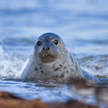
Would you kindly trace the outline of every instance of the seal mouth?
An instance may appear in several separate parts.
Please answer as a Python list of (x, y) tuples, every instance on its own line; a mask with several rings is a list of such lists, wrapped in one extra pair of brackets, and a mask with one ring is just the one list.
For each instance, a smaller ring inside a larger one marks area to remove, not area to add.
[(42, 56), (43, 61), (45, 59), (52, 59), (53, 56), (48, 54), (43, 57)]
[(54, 61), (56, 57), (54, 55), (48, 54), (43, 54), (45, 55), (41, 58), (43, 62), (49, 62)]
[(44, 63), (51, 63), (55, 61), (57, 57), (57, 54), (53, 53), (48, 53), (44, 52), (46, 53), (41, 53), (39, 54), (40, 60)]

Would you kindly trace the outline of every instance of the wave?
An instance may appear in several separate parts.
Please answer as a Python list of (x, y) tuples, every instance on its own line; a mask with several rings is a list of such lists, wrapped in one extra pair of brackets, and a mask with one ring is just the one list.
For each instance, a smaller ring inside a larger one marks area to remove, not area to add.
[[(10, 55), (6, 53), (3, 49), (2, 44), (0, 46), (0, 78), (7, 77), (12, 77), (10, 76), (15, 77), (19, 77), (22, 72), (24, 69), (28, 61), (28, 59), (24, 56), (14, 52), (11, 54)], [(0, 42), (2, 42), (1, 40)]]
[[(24, 48), (21, 54), (21, 50), (20, 48), (18, 52), (18, 49), (13, 52), (11, 50), (11, 52), (9, 55), (7, 51), (6, 53), (6, 48), (4, 51), (3, 47), (3, 43), (1, 39), (0, 42), (0, 78), (5, 77), (11, 77), (9, 76), (15, 77), (19, 77), (22, 72), (27, 64), (27, 63), (29, 59), (29, 57), (24, 55), (27, 55), (26, 51), (27, 52), (31, 52), (31, 48), (30, 46), (29, 50), (24, 50)], [(108, 77), (108, 57), (107, 53), (105, 56), (105, 54), (96, 56), (97, 54), (96, 55), (94, 54), (93, 56), (89, 56), (81, 58), (81, 56), (78, 60), (78, 62), (79, 62), (82, 69), (95, 76), (102, 77)], [(80, 53), (78, 51), (78, 53), (74, 53), (76, 54)], [(74, 49), (72, 50), (75, 52)], [(8, 49), (10, 47), (9, 45)], [(13, 48), (16, 49), (16, 47)], [(29, 47), (28, 45), (27, 48)], [(84, 51), (86, 51), (85, 49)], [(19, 46), (18, 47), (19, 49)], [(30, 54), (29, 55), (30, 57)]]
[(14, 38), (16, 37), (12, 38), (13, 37), (9, 38), (8, 37), (5, 39), (3, 39), (4, 44), (7, 45), (11, 45), (9, 46), (13, 45), (11, 46), (15, 45), (18, 46), (16, 45), (20, 46), (24, 45), (22, 46), (27, 46), (34, 45), (35, 41), (36, 41), (36, 37), (27, 37), (29, 38), (25, 37), (20, 37)]
[(82, 69), (95, 76), (100, 77), (108, 78), (108, 55), (100, 55), (98, 56), (91, 56), (85, 57), (81, 59), (78, 59), (79, 62)]

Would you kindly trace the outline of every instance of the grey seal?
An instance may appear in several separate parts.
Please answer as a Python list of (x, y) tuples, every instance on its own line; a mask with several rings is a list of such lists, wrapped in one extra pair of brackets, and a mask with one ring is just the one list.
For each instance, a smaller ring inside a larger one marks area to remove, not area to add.
[(73, 55), (67, 50), (65, 45), (61, 38), (56, 34), (52, 33), (47, 33), (43, 34), (37, 39), (35, 44), (34, 47), (34, 53), (31, 57), (26, 67), (22, 73), (20, 77), (20, 78), (31, 81), (31, 80), (40, 81), (38, 80), (44, 81), (62, 83), (66, 83), (68, 81), (69, 77), (80, 78), (84, 78), (92, 81), (97, 83), (101, 82), (98, 79), (93, 76), (82, 70), (81, 69), (77, 61)]

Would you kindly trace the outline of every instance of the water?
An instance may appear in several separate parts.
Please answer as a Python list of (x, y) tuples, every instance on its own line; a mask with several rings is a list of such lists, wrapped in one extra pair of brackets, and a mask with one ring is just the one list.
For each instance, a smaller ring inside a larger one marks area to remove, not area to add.
[[(73, 53), (78, 60), (82, 68), (93, 75), (108, 77), (108, 72), (107, 74), (108, 66), (108, 1), (106, 0), (100, 1), (102, 0), (82, 0), (84, 1), (76, 0), (75, 1), (69, 0), (64, 0), (60, 1), (54, 0), (47, 0), (43, 1), (39, 0), (10, 0), (12, 1), (4, 0), (0, 0), (0, 78), (7, 77), (19, 77), (27, 63), (29, 58), (33, 53), (33, 46), (38, 36), (46, 32), (53, 32), (59, 35), (64, 41), (69, 51)], [(0, 91), (6, 91), (14, 93), (14, 94), (26, 99), (32, 99), (41, 98), (44, 102), (55, 101), (59, 100), (64, 101), (67, 99), (75, 97), (75, 94), (70, 92), (66, 86), (58, 87), (50, 87), (40, 86), (42, 87), (35, 86), (35, 83), (24, 82), (18, 81), (6, 81), (0, 80)], [(88, 102), (95, 99), (89, 99), (88, 97)], [(79, 101), (80, 97), (76, 96)]]

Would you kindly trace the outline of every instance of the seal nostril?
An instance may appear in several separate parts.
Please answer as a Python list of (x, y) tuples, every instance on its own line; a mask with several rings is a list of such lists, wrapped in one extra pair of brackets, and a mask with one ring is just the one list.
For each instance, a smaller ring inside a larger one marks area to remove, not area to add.
[(45, 51), (45, 48), (42, 49)]
[(50, 50), (50, 46), (49, 48), (48, 46), (46, 50)]
[(45, 47), (44, 46), (43, 51), (47, 51), (50, 50), (50, 47)]

